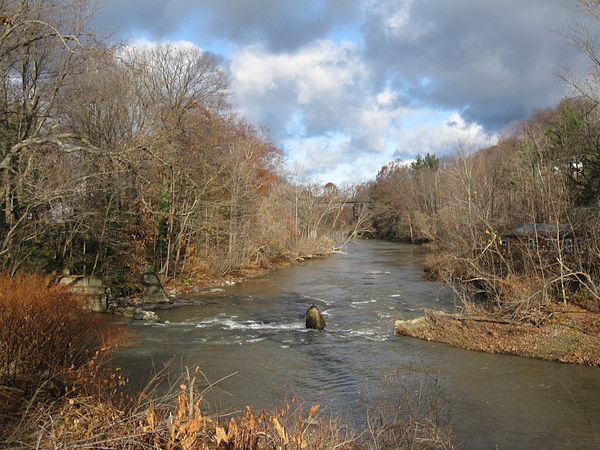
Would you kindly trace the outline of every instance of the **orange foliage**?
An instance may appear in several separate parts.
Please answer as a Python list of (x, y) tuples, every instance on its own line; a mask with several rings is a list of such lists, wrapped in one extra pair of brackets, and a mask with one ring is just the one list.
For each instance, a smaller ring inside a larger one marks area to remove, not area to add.
[(112, 344), (102, 336), (109, 336), (114, 342), (116, 333), (104, 324), (105, 317), (84, 311), (79, 297), (69, 291), (66, 287), (50, 283), (49, 278), (41, 275), (21, 274), (12, 278), (7, 275), (0, 275), (0, 382), (5, 382), (23, 375), (31, 376), (54, 371), (74, 365), (82, 364), (90, 358), (96, 349)]

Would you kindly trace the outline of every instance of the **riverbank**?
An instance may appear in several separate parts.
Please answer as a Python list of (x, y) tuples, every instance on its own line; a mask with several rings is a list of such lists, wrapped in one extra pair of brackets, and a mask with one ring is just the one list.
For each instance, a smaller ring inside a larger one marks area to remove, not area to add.
[[(180, 449), (203, 448), (227, 449), (238, 448), (265, 449), (332, 448), (361, 449), (380, 448), (380, 442), (389, 443), (386, 448), (421, 448), (423, 442), (434, 448), (453, 448), (452, 430), (425, 409), (423, 414), (397, 417), (384, 415), (387, 411), (376, 411), (381, 417), (377, 425), (362, 430), (339, 419), (334, 408), (323, 413), (319, 403), (301, 403), (287, 397), (281, 408), (254, 409), (250, 407), (217, 413), (209, 401), (212, 390), (230, 376), (211, 383), (202, 371), (185, 369), (185, 373), (167, 381), (173, 372), (165, 368), (138, 393), (120, 367), (113, 365), (113, 352), (128, 342), (127, 329), (117, 325), (105, 315), (86, 312), (75, 295), (64, 286), (48, 283), (48, 278), (27, 276), (14, 280), (0, 278), (0, 329), (4, 333), (0, 345), (13, 345), (0, 361), (0, 448), (165, 448)], [(416, 399), (428, 399), (429, 391), (421, 391)], [(227, 349), (219, 355), (224, 359), (236, 349)], [(168, 382), (170, 388), (159, 388)], [(438, 397), (431, 400), (437, 406)], [(403, 405), (402, 411), (412, 409)], [(192, 346), (193, 338), (186, 341)], [(249, 383), (243, 382), (246, 391)]]
[(541, 326), (535, 326), (514, 322), (493, 316), (481, 308), (471, 307), (468, 314), (449, 314), (432, 310), (425, 310), (425, 316), (412, 320), (398, 320), (395, 324), (395, 333), (424, 340), (439, 342), (463, 349), (520, 356), (544, 360), (593, 366), (600, 366), (600, 313), (587, 310), (575, 305), (554, 304), (548, 320)]
[[(259, 264), (249, 264), (225, 274), (219, 274), (207, 272), (201, 275), (184, 279), (169, 279), (162, 285), (156, 277), (157, 289), (163, 291), (164, 302), (157, 302), (147, 301), (142, 292), (126, 297), (121, 297), (113, 300), (112, 304), (107, 308), (107, 312), (114, 315), (136, 320), (155, 323), (160, 321), (155, 311), (164, 310), (196, 303), (195, 297), (208, 297), (217, 296), (224, 292), (224, 288), (234, 286), (245, 281), (261, 277), (280, 269), (309, 260), (323, 258), (342, 251), (332, 248), (326, 251), (317, 251), (307, 254), (288, 256), (281, 256), (271, 259), (267, 263)], [(177, 297), (191, 297), (182, 299)]]
[(164, 286), (167, 293), (170, 297), (193, 293), (205, 293), (212, 289), (216, 289), (235, 285), (247, 280), (263, 276), (277, 270), (308, 260), (326, 257), (335, 253), (333, 249), (329, 251), (291, 257), (281, 256), (271, 260), (266, 264), (246, 265), (241, 268), (223, 275), (207, 273), (200, 276), (183, 280), (177, 279), (171, 279), (166, 282)]
[[(214, 381), (230, 374), (237, 374), (222, 381), (206, 399), (221, 412), (236, 411), (250, 405), (259, 410), (269, 410), (294, 395), (308, 405), (320, 404), (324, 414), (341, 414), (345, 423), (354, 424), (361, 432), (363, 424), (377, 423), (368, 408), (379, 410), (380, 400), (403, 415), (420, 409), (400, 407), (402, 389), (413, 393), (422, 385), (437, 383), (442, 392), (456, 440), (471, 448), (546, 448), (550, 442), (556, 448), (568, 448), (575, 439), (583, 447), (594, 448), (595, 442), (589, 427), (571, 408), (573, 397), (594, 424), (594, 431), (599, 434), (600, 412), (595, 394), (600, 386), (600, 370), (590, 367), (466, 351), (425, 341), (394, 336), (391, 326), (397, 317), (414, 317), (427, 308), (454, 312), (453, 292), (444, 285), (424, 280), (422, 262), (429, 252), (421, 246), (364, 239), (348, 245), (343, 255), (307, 261), (234, 285), (207, 297), (191, 294), (197, 303), (158, 312), (165, 325), (132, 324), (128, 328), (135, 334), (136, 344), (115, 355), (115, 361), (131, 378), (132, 386), (143, 388), (146, 374), (171, 362), (171, 378), (176, 379), (181, 373), (181, 361), (192, 366), (199, 365), (209, 380)], [(328, 324), (324, 332), (306, 331), (301, 317), (312, 302), (320, 307)]]

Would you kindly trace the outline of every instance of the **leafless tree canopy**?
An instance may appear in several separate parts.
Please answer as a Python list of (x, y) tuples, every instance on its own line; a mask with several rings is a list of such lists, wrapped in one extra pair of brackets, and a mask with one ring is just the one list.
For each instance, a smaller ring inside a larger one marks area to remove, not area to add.
[(373, 230), (380, 236), (428, 242), (433, 251), (428, 262), (433, 272), (466, 294), (484, 294), (489, 301), (506, 314), (527, 319), (546, 308), (552, 300), (573, 301), (588, 299), (598, 305), (600, 298), (600, 219), (600, 118), (597, 104), (586, 97), (562, 101), (555, 109), (539, 111), (530, 119), (519, 124), (495, 146), (473, 152), (460, 149), (453, 155), (429, 165), (413, 163), (412, 167), (395, 162), (383, 168), (374, 181), (362, 187), (363, 194), (373, 201)]
[(269, 265), (276, 258), (316, 254), (334, 250), (334, 232), (347, 216), (340, 200), (344, 194), (288, 182), (280, 173), (281, 151), (274, 146), (265, 130), (253, 127), (231, 112), (227, 76), (211, 55), (194, 47), (165, 44), (146, 47), (109, 47), (90, 33), (87, 25), (97, 5), (91, 1), (36, 0), (0, 1), (0, 262), (4, 270), (53, 271), (103, 275), (116, 287), (127, 292), (137, 289), (139, 267), (150, 263), (165, 277), (200, 278), (210, 272), (225, 273), (249, 266)]

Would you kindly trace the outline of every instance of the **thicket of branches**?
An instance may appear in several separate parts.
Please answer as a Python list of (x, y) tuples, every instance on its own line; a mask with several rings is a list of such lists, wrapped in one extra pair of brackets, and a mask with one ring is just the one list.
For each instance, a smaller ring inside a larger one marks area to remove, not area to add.
[(597, 102), (589, 98), (581, 97), (562, 101), (556, 108), (537, 112), (533, 117), (517, 125), (494, 146), (469, 153), (463, 150), (441, 160), (430, 154), (409, 166), (396, 161), (382, 169), (374, 181), (362, 187), (360, 194), (372, 201), (373, 228), (379, 236), (429, 242), (433, 250), (429, 263), (436, 274), (453, 285), (474, 293), (481, 292), (503, 312), (517, 318), (533, 319), (554, 299), (565, 301), (590, 299), (597, 304), (600, 297), (600, 218), (598, 214), (600, 203), (600, 109)]
[[(452, 285), (467, 300), (480, 293), (502, 314), (521, 320), (543, 321), (551, 301), (578, 302), (593, 308), (600, 308), (600, 88), (600, 61), (595, 33), (582, 23), (559, 30), (567, 41), (589, 57), (592, 64), (585, 79), (577, 79), (568, 74), (560, 77), (575, 90), (575, 96), (561, 101), (556, 107), (539, 111), (505, 132), (496, 145), (471, 152), (462, 145), (456, 153), (441, 159), (427, 153), (408, 166), (397, 160), (382, 168), (376, 178), (358, 189), (358, 198), (371, 201), (372, 226), (376, 235), (387, 238), (405, 239), (414, 242), (429, 242), (433, 250), (429, 262), (434, 273)], [(594, 19), (600, 19), (600, 3), (596, 0), (581, 0), (580, 4)]]
[(135, 289), (139, 266), (151, 264), (165, 277), (193, 278), (209, 271), (222, 274), (249, 265), (263, 265), (277, 257), (326, 252), (333, 247), (331, 232), (335, 220), (340, 218), (339, 192), (287, 182), (280, 174), (281, 151), (274, 146), (266, 132), (243, 121), (229, 106), (228, 78), (210, 53), (166, 44), (143, 48), (105, 46), (89, 32), (88, 23), (96, 7), (92, 0), (0, 0), (0, 268), (15, 273), (20, 270), (98, 274), (127, 290)]

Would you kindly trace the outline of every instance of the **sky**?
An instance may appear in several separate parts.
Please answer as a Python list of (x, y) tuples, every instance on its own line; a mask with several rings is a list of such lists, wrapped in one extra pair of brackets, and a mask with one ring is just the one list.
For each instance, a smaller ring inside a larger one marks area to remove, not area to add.
[(568, 44), (558, 31), (584, 23), (599, 37), (599, 23), (591, 21), (574, 0), (156, 0), (106, 0), (95, 21), (97, 29), (131, 45), (171, 42), (192, 45), (220, 56), (219, 60), (229, 75), (233, 106), (252, 124), (267, 126), (276, 144), (285, 151), (287, 170), (318, 183), (354, 184), (373, 178), (381, 166), (396, 158), (408, 162), (427, 152), (442, 156), (453, 152), (460, 146), (469, 151), (494, 144), (510, 124), (525, 118), (537, 109), (551, 107), (571, 92), (556, 74), (569, 72), (583, 78), (591, 62), (579, 51)]

